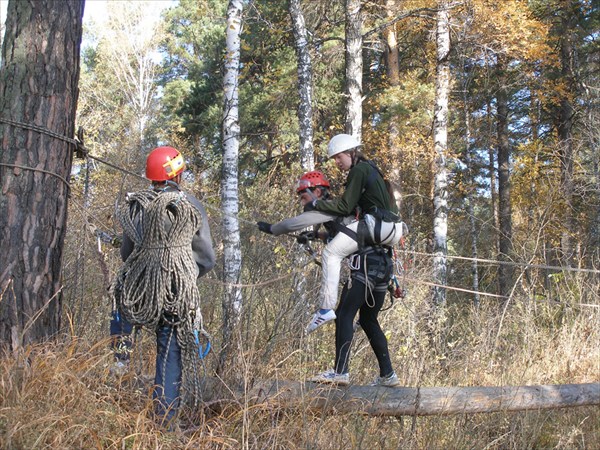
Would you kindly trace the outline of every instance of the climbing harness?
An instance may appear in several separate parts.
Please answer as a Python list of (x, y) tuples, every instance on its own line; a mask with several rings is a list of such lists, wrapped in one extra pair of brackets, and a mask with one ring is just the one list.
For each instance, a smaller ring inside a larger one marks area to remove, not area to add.
[(349, 265), (351, 272), (351, 280), (355, 280), (361, 282), (366, 286), (365, 295), (365, 301), (368, 306), (372, 307), (375, 305), (369, 302), (369, 298), (372, 298), (374, 292), (386, 292), (394, 270), (392, 258), (392, 251), (390, 247), (380, 246), (369, 246), (349, 257)]

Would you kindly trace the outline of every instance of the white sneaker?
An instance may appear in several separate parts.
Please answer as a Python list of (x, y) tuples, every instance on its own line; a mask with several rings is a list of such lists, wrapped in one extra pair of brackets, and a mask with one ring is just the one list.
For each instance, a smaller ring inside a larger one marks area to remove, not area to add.
[(349, 373), (341, 374), (336, 373), (333, 369), (331, 369), (314, 376), (307, 381), (322, 383), (334, 384), (343, 385), (349, 385)]
[(400, 385), (400, 382), (395, 372), (392, 372), (392, 374), (386, 377), (377, 377), (372, 385), (372, 386), (376, 386), (395, 387)]
[(306, 333), (308, 334), (315, 330), (315, 329), (329, 321), (333, 320), (337, 317), (333, 310), (329, 310), (324, 314), (320, 314), (318, 310), (313, 316), (309, 324), (306, 329)]

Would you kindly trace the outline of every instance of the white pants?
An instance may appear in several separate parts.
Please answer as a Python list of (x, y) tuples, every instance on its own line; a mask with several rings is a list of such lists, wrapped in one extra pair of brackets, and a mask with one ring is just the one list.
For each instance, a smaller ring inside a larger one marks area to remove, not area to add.
[[(339, 285), (341, 266), (341, 262), (345, 257), (355, 253), (358, 249), (358, 245), (357, 241), (343, 232), (339, 232), (333, 240), (327, 244), (322, 254), (322, 277), (320, 293), (321, 304), (320, 309), (333, 309), (337, 306)], [(381, 222), (381, 236), (383, 240), (377, 244), (392, 246), (396, 244), (402, 236), (404, 229), (404, 223)], [(359, 221), (355, 221), (345, 226), (356, 234), (358, 227)], [(367, 221), (369, 231), (372, 240), (374, 233), (372, 228)]]

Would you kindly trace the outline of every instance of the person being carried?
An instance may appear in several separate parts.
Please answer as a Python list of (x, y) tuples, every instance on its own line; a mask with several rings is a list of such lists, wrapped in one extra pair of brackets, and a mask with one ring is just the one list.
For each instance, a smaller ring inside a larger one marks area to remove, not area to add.
[[(298, 237), (298, 241), (306, 244), (309, 240), (320, 239), (325, 242), (336, 233), (337, 228), (354, 221), (354, 217), (343, 218), (338, 215), (318, 211), (312, 208), (294, 217), (285, 219), (277, 223), (273, 224), (261, 221), (257, 222), (258, 229), (263, 232), (277, 236), (302, 230), (310, 227), (314, 227), (313, 231), (305, 231)], [(330, 183), (321, 171), (310, 171), (303, 174), (298, 181), (296, 191), (299, 197), (300, 204), (304, 207), (316, 200), (329, 198)], [(326, 231), (319, 232), (318, 227), (323, 224)], [(307, 328), (307, 332), (312, 332), (314, 328)], [(333, 311), (329, 310), (334, 319)], [(327, 310), (322, 313), (327, 314)]]
[[(156, 148), (148, 155), (146, 163), (146, 176), (152, 183), (151, 189), (128, 195), (127, 203), (119, 210), (119, 218), (124, 230), (121, 248), (122, 266), (113, 285), (116, 307), (110, 324), (111, 334), (118, 341), (131, 345), (127, 335), (131, 333), (132, 325), (149, 327), (156, 332), (157, 350), (153, 398), (156, 403), (156, 414), (161, 424), (171, 426), (179, 407), (182, 378), (193, 386), (192, 395), (197, 395), (198, 332), (204, 332), (200, 310), (200, 300), (196, 280), (211, 270), (215, 264), (215, 255), (206, 210), (195, 197), (181, 191), (179, 185), (185, 166), (183, 155), (173, 147), (164, 146)], [(117, 349), (117, 358), (127, 358), (126, 354)]]
[(321, 301), (320, 308), (313, 316), (307, 328), (309, 333), (337, 316), (333, 310), (337, 303), (338, 290), (340, 277), (341, 261), (346, 257), (369, 245), (377, 245), (392, 246), (398, 243), (403, 234), (405, 226), (400, 220), (392, 195), (379, 169), (360, 152), (361, 145), (352, 135), (340, 134), (333, 137), (328, 144), (328, 157), (333, 159), (340, 170), (349, 172), (346, 180), (344, 193), (338, 199), (314, 199), (305, 205), (305, 212), (315, 211), (342, 217), (353, 217), (354, 221), (336, 227), (337, 233), (324, 249), (322, 255), (322, 279), (319, 296)]

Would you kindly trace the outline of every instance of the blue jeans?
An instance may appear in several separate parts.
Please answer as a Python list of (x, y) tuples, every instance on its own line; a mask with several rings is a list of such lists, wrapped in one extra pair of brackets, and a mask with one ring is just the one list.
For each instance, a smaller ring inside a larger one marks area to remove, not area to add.
[(176, 416), (180, 401), (180, 390), (182, 375), (182, 370), (181, 349), (177, 341), (177, 328), (166, 325), (162, 325), (156, 330), (157, 342), (156, 370), (155, 375), (155, 387), (152, 395), (156, 405), (156, 413), (163, 424), (167, 424)]
[(133, 326), (125, 317), (121, 315), (119, 311), (115, 309), (112, 313), (110, 324), (111, 346), (116, 360), (123, 362), (129, 361), (133, 345), (131, 337)]
[[(180, 401), (180, 389), (182, 374), (181, 350), (177, 340), (177, 328), (166, 325), (160, 325), (156, 331), (157, 345), (156, 367), (154, 385), (153, 398), (156, 404), (155, 411), (161, 423), (168, 424), (176, 415)], [(113, 338), (113, 348), (116, 358), (121, 361), (128, 360), (132, 347), (131, 335), (133, 327), (125, 317), (117, 312), (113, 312), (110, 324), (110, 333)]]

